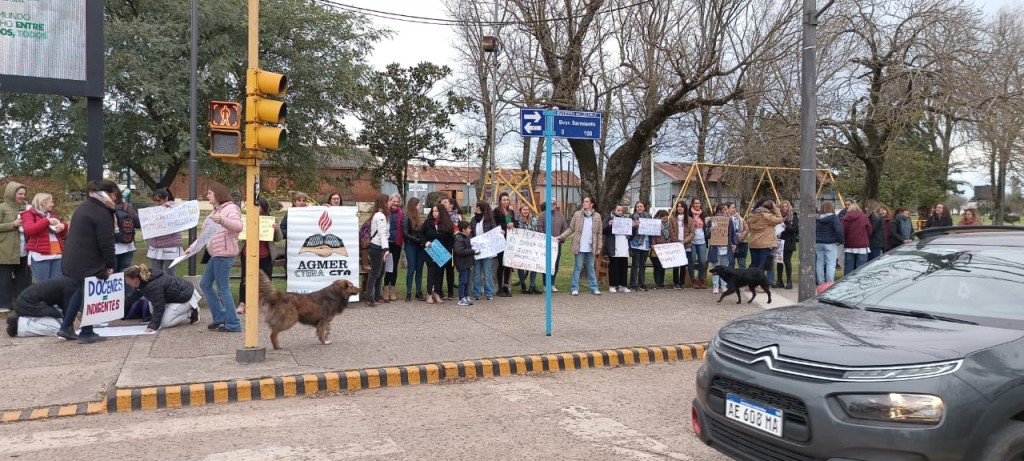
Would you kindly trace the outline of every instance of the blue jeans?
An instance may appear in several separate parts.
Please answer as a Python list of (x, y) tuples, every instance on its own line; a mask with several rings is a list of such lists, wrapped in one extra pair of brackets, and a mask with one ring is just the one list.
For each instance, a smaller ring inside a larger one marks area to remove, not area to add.
[(883, 247), (871, 247), (869, 251), (868, 257), (867, 260), (869, 261), (874, 259), (882, 255), (883, 251)]
[(56, 259), (44, 260), (36, 261), (38, 260), (31, 260), (31, 271), (37, 284), (50, 279), (62, 277), (62, 261), (61, 257)]
[(755, 249), (753, 248), (749, 250), (751, 259), (749, 268), (761, 268), (766, 259), (772, 259), (772, 263), (768, 265), (769, 269), (766, 272), (769, 282), (775, 281), (773, 277), (775, 264), (772, 253), (772, 249), (768, 248), (759, 248)]
[(749, 250), (749, 242), (740, 242), (737, 246), (734, 259), (730, 266), (731, 267), (737, 267), (744, 270), (747, 266), (747, 257)]
[(408, 268), (406, 280), (406, 293), (412, 293), (413, 282), (415, 279), (415, 294), (422, 294), (422, 274), (424, 262), (426, 255), (424, 249), (417, 244), (407, 243), (404, 246)]
[[(490, 298), (494, 296), (494, 278), (492, 269), (494, 258), (476, 259), (472, 273), (472, 292), (473, 296), (479, 298), (482, 292), (485, 297)], [(460, 278), (460, 292), (461, 290), (461, 280)], [(483, 279), (483, 283), (481, 283), (481, 276)]]
[(689, 260), (689, 267), (691, 280), (706, 281), (707, 257), (707, 244), (692, 244), (692, 259)]
[(834, 282), (835, 278), (836, 265), (837, 261), (838, 247), (835, 243), (816, 243), (815, 247), (816, 255), (816, 281), (818, 285), (828, 282)]
[(135, 251), (131, 251), (124, 253), (116, 255), (116, 267), (114, 272), (121, 272), (132, 265)]
[(868, 260), (868, 254), (861, 254), (845, 252), (845, 256), (843, 269), (844, 277), (860, 267), (866, 264)]
[[(230, 271), (234, 261), (235, 257), (211, 257), (200, 279), (200, 287), (207, 301), (211, 314), (213, 323), (222, 323), (228, 329), (234, 331), (241, 331), (240, 321), (236, 312), (236, 305), (230, 290)], [(217, 287), (215, 292), (214, 286), (215, 282)]]
[(595, 267), (595, 255), (591, 252), (580, 252), (575, 255), (574, 267), (571, 282), (571, 291), (579, 291), (579, 280), (582, 270), (586, 270), (588, 274), (589, 282), (592, 291), (598, 291), (599, 287), (596, 276)]
[(472, 268), (468, 268), (464, 269), (459, 269), (459, 298), (460, 300), (469, 298), (470, 294), (470, 287), (469, 289)]

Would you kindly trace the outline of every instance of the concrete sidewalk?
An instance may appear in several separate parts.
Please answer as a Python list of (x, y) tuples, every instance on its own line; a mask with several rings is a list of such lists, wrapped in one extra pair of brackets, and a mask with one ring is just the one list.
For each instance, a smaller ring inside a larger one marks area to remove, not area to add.
[(451, 300), (442, 305), (399, 301), (373, 308), (355, 303), (333, 322), (332, 345), (319, 345), (312, 328), (300, 324), (281, 334), (282, 351), (272, 351), (265, 325), (261, 325), (261, 344), (268, 349), (266, 363), (247, 365), (235, 363), (235, 350), (243, 346), (243, 335), (208, 331), (209, 313), (204, 308), (200, 324), (173, 328), (150, 335), (111, 338), (103, 343), (86, 345), (49, 338), (1, 338), (0, 343), (0, 368), (5, 376), (0, 381), (0, 409), (15, 410), (46, 406), (78, 404), (100, 400), (116, 389), (240, 380), (429, 363), (641, 346), (699, 343), (708, 341), (721, 325), (734, 318), (762, 310), (757, 304), (716, 304), (709, 290), (673, 290), (656, 292), (572, 296), (566, 293), (553, 294), (553, 336), (545, 336), (544, 296), (515, 294), (512, 298), (477, 301), (474, 307), (459, 307)]

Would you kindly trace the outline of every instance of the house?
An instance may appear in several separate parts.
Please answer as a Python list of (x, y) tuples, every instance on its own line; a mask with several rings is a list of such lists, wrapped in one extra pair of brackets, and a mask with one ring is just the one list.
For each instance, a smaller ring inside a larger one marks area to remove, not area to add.
[[(654, 187), (652, 209), (671, 209), (692, 168), (692, 163), (680, 162), (655, 162), (653, 170), (652, 181)], [(700, 171), (712, 203), (719, 203), (729, 201), (737, 201), (736, 194), (724, 185), (723, 178), (723, 168), (718, 167), (704, 168)], [(639, 200), (641, 176), (639, 171), (634, 174), (629, 183), (625, 196), (631, 204)], [(697, 197), (704, 198), (704, 193), (697, 172), (693, 172), (686, 197)]]

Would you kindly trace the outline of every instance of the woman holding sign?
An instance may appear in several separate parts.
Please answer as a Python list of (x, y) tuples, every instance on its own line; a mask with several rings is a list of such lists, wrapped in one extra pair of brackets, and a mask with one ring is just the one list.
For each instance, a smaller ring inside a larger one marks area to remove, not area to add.
[[(474, 269), (472, 273), (472, 294), (475, 299), (479, 301), (482, 291), (487, 300), (493, 299), (494, 293), (494, 279), (492, 270), (493, 266), (494, 257), (475, 259)], [(474, 211), (474, 215), (471, 221), (471, 237), (482, 235), (494, 229), (497, 225), (493, 217), (492, 211), (489, 205), (486, 201), (481, 200), (477, 202)]]
[(629, 251), (632, 262), (629, 279), (629, 285), (632, 290), (647, 291), (645, 281), (647, 257), (651, 248), (650, 239), (648, 235), (640, 234), (639, 229), (640, 219), (651, 219), (651, 215), (647, 212), (645, 202), (638, 200), (634, 206), (634, 212), (630, 217), (633, 221), (633, 233), (629, 241)]
[[(520, 288), (523, 294), (538, 294), (542, 293), (536, 288), (536, 282), (537, 272), (530, 271), (519, 269), (517, 271)], [(542, 233), (543, 229), (539, 229), (536, 218), (532, 216), (530, 207), (524, 204), (520, 206), (519, 213), (516, 220), (519, 224), (518, 228)], [(528, 288), (526, 284), (528, 278), (529, 284)]]
[[(240, 320), (236, 312), (236, 306), (230, 290), (230, 271), (235, 259), (239, 253), (238, 236), (242, 229), (241, 209), (233, 202), (227, 187), (219, 184), (212, 184), (206, 195), (207, 199), (214, 208), (203, 224), (203, 228), (210, 226), (220, 227), (207, 244), (206, 249), (210, 257), (200, 280), (200, 287), (204, 294), (213, 319), (208, 326), (209, 330), (234, 333), (241, 332)], [(198, 240), (191, 245), (186, 253), (193, 254)]]
[[(182, 243), (183, 240), (180, 232), (173, 232), (169, 234), (151, 238), (146, 240), (148, 245), (147, 256), (150, 262), (150, 266), (154, 271), (168, 273), (171, 275), (176, 275), (176, 267), (169, 267), (172, 261), (183, 254)], [(174, 205), (174, 199), (172, 194), (167, 188), (162, 188), (154, 191), (151, 198), (156, 206), (171, 207)]]
[(386, 194), (381, 193), (377, 197), (373, 207), (370, 228), (370, 243), (368, 251), (370, 264), (370, 271), (367, 277), (366, 296), (366, 305), (371, 307), (390, 300), (383, 298), (381, 282), (384, 269), (385, 259), (389, 254), (390, 226), (389, 221), (390, 197)]
[[(499, 196), (499, 202), (493, 212), (495, 221), (503, 230), (503, 236), (507, 229), (511, 229), (517, 227), (517, 223), (514, 212), (510, 207), (510, 198), (508, 192), (502, 192)], [(502, 297), (511, 297), (510, 284), (512, 269), (504, 266), (504, 253), (499, 253), (496, 258), (497, 264), (497, 277), (499, 285), (497, 296)]]
[(627, 286), (628, 282), (629, 238), (626, 234), (614, 233), (613, 224), (616, 219), (629, 219), (624, 217), (625, 206), (617, 205), (614, 209), (612, 215), (605, 221), (604, 230), (604, 252), (609, 258), (609, 292), (614, 293), (618, 291), (625, 293), (632, 292)]
[[(454, 241), (454, 227), (450, 215), (442, 205), (435, 205), (431, 210), (431, 215), (424, 222), (420, 232), (424, 236), (425, 248), (431, 248), (435, 241), (447, 248), (453, 247)], [(428, 272), (427, 281), (427, 304), (443, 304), (443, 298), (441, 294), (441, 284), (445, 269), (428, 255), (426, 259)]]
[[(676, 204), (674, 211), (670, 214), (670, 242), (682, 242), (688, 254), (690, 253), (695, 232), (694, 222), (685, 201), (681, 201)], [(673, 267), (673, 281), (675, 289), (684, 289), (689, 265), (683, 265), (685, 266)]]
[(591, 290), (594, 295), (601, 295), (595, 271), (595, 259), (600, 257), (603, 245), (602, 220), (600, 214), (593, 209), (593, 198), (588, 196), (582, 199), (582, 208), (574, 214), (567, 229), (556, 237), (560, 243), (567, 237), (572, 235), (573, 239), (570, 250), (576, 255), (571, 283), (572, 296), (577, 296), (579, 292), (579, 278), (583, 269), (587, 271)]

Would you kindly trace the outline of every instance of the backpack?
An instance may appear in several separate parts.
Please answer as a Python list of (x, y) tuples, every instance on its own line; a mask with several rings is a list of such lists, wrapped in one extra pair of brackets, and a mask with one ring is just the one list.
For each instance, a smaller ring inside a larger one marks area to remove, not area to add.
[(368, 250), (370, 246), (373, 237), (370, 233), (372, 217), (368, 219), (361, 225), (359, 235), (359, 246), (360, 250)]
[(131, 213), (123, 210), (115, 209), (115, 214), (117, 221), (117, 228), (114, 235), (115, 243), (134, 243), (136, 225), (136, 220)]

